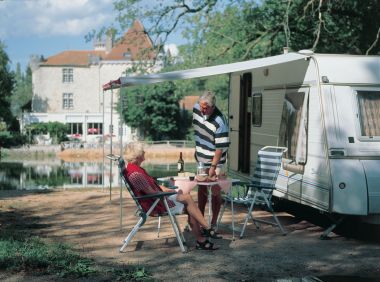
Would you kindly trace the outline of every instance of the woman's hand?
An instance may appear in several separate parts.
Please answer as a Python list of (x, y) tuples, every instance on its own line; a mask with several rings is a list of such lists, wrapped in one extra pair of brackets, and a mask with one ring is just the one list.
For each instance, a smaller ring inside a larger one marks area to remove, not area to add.
[(161, 188), (163, 192), (173, 192), (173, 189), (167, 188), (166, 186), (160, 185), (160, 189)]

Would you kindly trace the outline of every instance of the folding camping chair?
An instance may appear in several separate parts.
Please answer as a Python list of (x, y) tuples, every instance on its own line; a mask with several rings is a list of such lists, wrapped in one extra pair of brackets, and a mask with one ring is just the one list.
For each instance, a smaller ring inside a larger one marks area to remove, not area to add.
[[(185, 246), (186, 241), (180, 229), (176, 216), (172, 214), (168, 205), (166, 197), (176, 194), (176, 191), (170, 192), (161, 192), (159, 193), (140, 196), (135, 196), (134, 192), (135, 188), (128, 180), (125, 176), (125, 173), (128, 168), (125, 164), (124, 160), (119, 156), (115, 155), (107, 155), (107, 158), (111, 159), (118, 163), (119, 173), (121, 178), (135, 203), (137, 207), (137, 211), (136, 213), (140, 218), (136, 224), (125, 239), (120, 251), (123, 252), (140, 228), (144, 225), (150, 215), (152, 217), (152, 213), (159, 202), (162, 201), (167, 211), (163, 214), (157, 214), (158, 217), (164, 216), (168, 216), (173, 229), (182, 252), (185, 253), (187, 250)], [(140, 203), (140, 201), (148, 200), (146, 199), (155, 199), (155, 200), (148, 210), (144, 210), (144, 209)]]
[[(233, 232), (235, 231), (234, 226), (234, 208), (233, 204), (243, 204), (248, 206), (248, 211), (244, 221), (244, 224), (241, 230), (240, 237), (241, 239), (243, 237), (248, 221), (251, 218), (258, 229), (259, 227), (258, 223), (264, 223), (279, 227), (283, 235), (286, 235), (286, 232), (278, 219), (273, 209), (271, 200), (273, 191), (276, 187), (275, 186), (280, 169), (283, 153), (287, 151), (287, 148), (282, 147), (266, 146), (259, 150), (254, 173), (252, 178), (251, 183), (238, 183), (238, 185), (233, 186), (229, 194), (225, 196), (225, 203), (222, 209), (219, 221), (219, 223), (223, 215), (227, 202), (231, 203), (232, 220), (233, 224)], [(264, 205), (267, 209), (272, 214), (274, 221), (269, 221), (261, 219), (255, 218), (253, 214), (254, 207), (259, 205), (262, 206)], [(234, 194), (234, 188), (240, 189), (240, 193)], [(244, 191), (244, 195), (241, 194), (242, 184)]]

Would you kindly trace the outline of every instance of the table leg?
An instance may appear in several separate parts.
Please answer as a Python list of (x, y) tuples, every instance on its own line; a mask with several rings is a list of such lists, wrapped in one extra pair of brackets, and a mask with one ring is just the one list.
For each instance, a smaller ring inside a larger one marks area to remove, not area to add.
[(208, 221), (209, 227), (211, 227), (212, 205), (212, 188), (211, 190), (212, 186), (210, 185), (207, 186), (208, 190), (208, 202), (209, 208), (208, 206), (209, 213), (208, 211), (209, 215), (207, 216), (209, 216), (209, 220)]
[[(232, 195), (232, 191), (230, 190), (231, 207), (232, 223), (233, 238), (232, 238), (234, 242), (235, 238), (235, 231), (234, 216), (234, 203)], [(232, 187), (231, 188), (232, 190)]]

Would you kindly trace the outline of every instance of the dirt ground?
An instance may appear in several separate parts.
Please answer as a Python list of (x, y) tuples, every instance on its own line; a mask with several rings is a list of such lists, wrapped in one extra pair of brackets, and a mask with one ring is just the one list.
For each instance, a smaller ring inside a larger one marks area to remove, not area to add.
[[(160, 238), (157, 238), (157, 219), (152, 217), (138, 233), (124, 253), (119, 252), (122, 241), (136, 221), (134, 214), (135, 208), (131, 200), (123, 194), (123, 208), (122, 231), (120, 223), (120, 199), (118, 190), (113, 192), (97, 190), (85, 191), (75, 191), (68, 190), (42, 193), (36, 193), (24, 191), (0, 191), (0, 222), (2, 226), (22, 220), (30, 225), (41, 236), (52, 240), (73, 243), (86, 256), (93, 258), (98, 262), (105, 265), (140, 264), (145, 266), (157, 281), (299, 281), (306, 277), (319, 277), (323, 281), (357, 281), (356, 277), (375, 278), (380, 277), (380, 239), (354, 237), (349, 234), (339, 235), (333, 233), (330, 240), (319, 240), (324, 229), (305, 217), (284, 212), (279, 213), (279, 218), (288, 232), (287, 236), (282, 236), (278, 229), (264, 225), (258, 230), (251, 223), (247, 228), (245, 238), (232, 241), (232, 232), (227, 229), (220, 229), (224, 239), (214, 241), (220, 246), (219, 250), (211, 252), (195, 250), (195, 241), (190, 232), (184, 232), (190, 249), (186, 254), (182, 254), (167, 219), (163, 220)], [(0, 275), (4, 281), (28, 281), (20, 273), (11, 278)], [(351, 277), (350, 280), (323, 280), (323, 277)], [(223, 218), (223, 223), (228, 224), (231, 219), (229, 209)], [(268, 217), (268, 213), (264, 211), (256, 211), (256, 217)], [(186, 226), (186, 216), (178, 216), (182, 227)], [(244, 209), (240, 209), (237, 217), (241, 221)]]

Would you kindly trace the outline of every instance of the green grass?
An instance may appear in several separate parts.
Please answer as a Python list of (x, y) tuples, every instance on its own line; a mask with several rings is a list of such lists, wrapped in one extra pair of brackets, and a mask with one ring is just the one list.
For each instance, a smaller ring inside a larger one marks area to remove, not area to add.
[(55, 275), (56, 277), (79, 278), (89, 278), (104, 279), (114, 281), (143, 281), (154, 280), (147, 270), (141, 266), (125, 266), (105, 267), (98, 264), (93, 260), (82, 256), (71, 246), (67, 244), (49, 242), (45, 239), (40, 238), (27, 232), (23, 232), (10, 228), (0, 229), (0, 269), (14, 273), (21, 271), (35, 275)]

